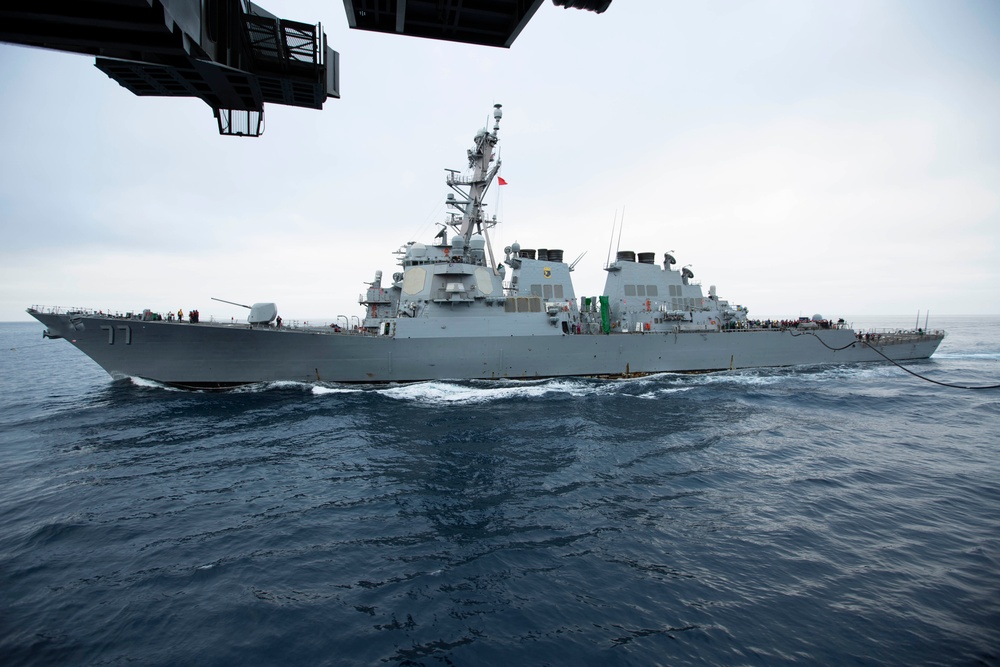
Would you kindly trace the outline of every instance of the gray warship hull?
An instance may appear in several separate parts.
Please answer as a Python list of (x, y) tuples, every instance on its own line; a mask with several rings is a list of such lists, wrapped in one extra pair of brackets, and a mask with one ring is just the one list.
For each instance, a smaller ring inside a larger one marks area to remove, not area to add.
[(406, 337), (358, 332), (339, 332), (318, 328), (252, 328), (246, 325), (129, 320), (96, 315), (62, 314), (33, 309), (28, 312), (45, 326), (47, 336), (64, 338), (116, 378), (138, 377), (180, 387), (213, 388), (274, 381), (372, 383), (457, 379), (541, 378), (567, 376), (629, 376), (666, 372), (699, 372), (766, 367), (914, 360), (930, 357), (942, 339), (940, 333), (891, 333), (866, 341), (850, 329), (754, 329), (564, 335), (465, 335), (459, 330), (452, 336)]

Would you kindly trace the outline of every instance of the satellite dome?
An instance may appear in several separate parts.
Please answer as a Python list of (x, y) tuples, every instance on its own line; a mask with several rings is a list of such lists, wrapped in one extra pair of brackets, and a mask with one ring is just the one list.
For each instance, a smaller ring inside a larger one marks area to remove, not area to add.
[(470, 237), (469, 246), (472, 250), (483, 250), (486, 244), (485, 237), (480, 234), (475, 234)]

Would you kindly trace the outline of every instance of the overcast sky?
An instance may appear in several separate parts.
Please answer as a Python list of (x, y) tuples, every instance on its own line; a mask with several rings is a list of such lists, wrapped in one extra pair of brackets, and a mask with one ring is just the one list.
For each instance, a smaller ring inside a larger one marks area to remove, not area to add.
[(246, 311), (211, 301), (212, 296), (239, 302), (276, 301), (284, 319), (317, 320), (362, 314), (357, 298), (379, 268), (389, 277), (397, 269), (393, 252), (409, 240), (430, 241), (444, 215), (444, 168), (464, 169), (475, 130), (488, 124), (494, 102), (504, 104), (499, 145), (507, 187), (491, 189), (488, 209), (501, 220), (493, 247), (562, 248), (568, 262), (587, 251), (574, 273), (578, 295), (601, 293), (614, 220), (624, 218), (620, 249), (673, 253), (706, 286), (717, 285), (719, 296), (748, 307), (751, 317), (841, 316), (1000, 313), (1000, 4), (994, 0), (711, 1), (617, 0), (601, 15), (543, 4), (509, 51), (349, 30), (340, 0), (262, 0), (259, 4), (286, 19), (321, 23), (341, 59), (341, 100), (329, 100), (322, 111), (268, 105), (263, 138), (219, 137), (211, 109), (198, 99), (137, 98), (93, 67), (93, 58), (0, 44), (0, 321), (24, 320), (29, 305), (78, 306), (107, 310), (199, 308), (203, 316), (245, 318)]

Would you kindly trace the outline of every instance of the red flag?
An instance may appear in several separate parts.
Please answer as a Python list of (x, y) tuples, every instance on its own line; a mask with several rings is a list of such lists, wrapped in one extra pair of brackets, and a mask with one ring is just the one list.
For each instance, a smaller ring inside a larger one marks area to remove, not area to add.
[(498, 184), (502, 186), (503, 185), (507, 185), (507, 181), (501, 177), (499, 175), (498, 177)]

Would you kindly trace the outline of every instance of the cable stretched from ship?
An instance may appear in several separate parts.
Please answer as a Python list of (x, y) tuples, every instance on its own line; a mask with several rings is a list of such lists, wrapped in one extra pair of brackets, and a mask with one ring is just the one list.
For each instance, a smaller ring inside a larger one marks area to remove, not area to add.
[(791, 333), (792, 336), (811, 335), (815, 337), (823, 346), (832, 351), (838, 351), (846, 349), (858, 344), (866, 346), (881, 356), (887, 361), (908, 373), (922, 380), (945, 387), (958, 389), (975, 390), (1000, 389), (1000, 384), (979, 386), (967, 386), (947, 383), (935, 380), (919, 374), (905, 367), (889, 357), (867, 341), (859, 340), (838, 348), (831, 347), (817, 335), (813, 332), (803, 332), (801, 333)]

